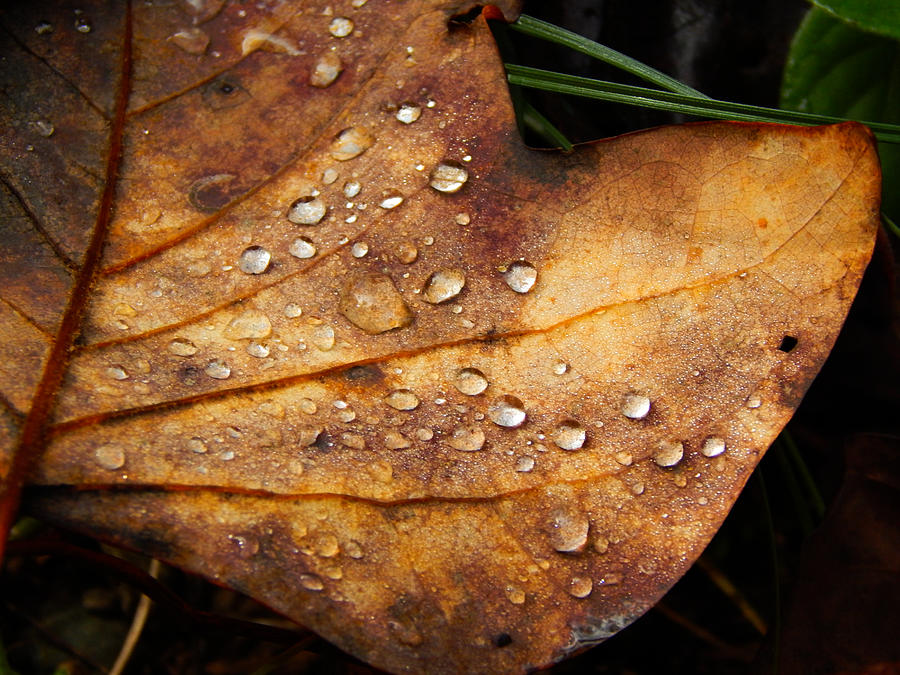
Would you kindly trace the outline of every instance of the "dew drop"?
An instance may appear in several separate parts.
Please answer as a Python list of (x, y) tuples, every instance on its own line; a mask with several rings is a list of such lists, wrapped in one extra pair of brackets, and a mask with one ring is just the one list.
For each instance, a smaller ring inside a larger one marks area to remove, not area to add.
[(188, 276), (195, 278), (203, 278), (211, 271), (212, 266), (207, 260), (194, 260), (188, 263), (184, 269)]
[(417, 104), (406, 102), (401, 104), (396, 113), (396, 119), (404, 124), (410, 124), (418, 120), (421, 114), (421, 109)]
[(747, 408), (754, 409), (761, 407), (762, 403), (762, 398), (758, 393), (754, 393), (749, 396), (746, 400), (745, 404)]
[(350, 432), (341, 433), (340, 440), (342, 445), (352, 449), (361, 450), (365, 449), (365, 440), (362, 435)]
[(574, 420), (563, 420), (554, 431), (552, 435), (552, 439), (557, 446), (564, 450), (574, 451), (582, 448), (586, 439), (586, 430), (581, 424)]
[(334, 52), (329, 50), (320, 55), (316, 61), (310, 73), (309, 82), (312, 86), (320, 88), (326, 88), (335, 82), (343, 70), (343, 65), (339, 56)]
[(648, 397), (636, 394), (629, 394), (624, 397), (621, 409), (622, 414), (631, 419), (641, 419), (647, 416), (650, 410), (651, 403)]
[(418, 258), (418, 250), (411, 242), (405, 241), (398, 244), (395, 253), (396, 256), (399, 261), (404, 264), (411, 264)]
[(415, 409), (419, 404), (419, 399), (410, 389), (397, 389), (388, 394), (384, 399), (386, 404), (395, 409), (401, 411), (407, 411)]
[(355, 242), (351, 248), (351, 255), (355, 258), (361, 258), (366, 256), (369, 251), (369, 247), (367, 243), (363, 242)]
[(55, 131), (53, 123), (48, 120), (41, 119), (34, 122), (34, 125), (39, 134), (44, 137), (48, 137), (52, 136)]
[(186, 445), (187, 449), (195, 453), (199, 454), (203, 454), (207, 452), (207, 447), (205, 443), (202, 438), (198, 437), (193, 437), (187, 440)]
[(40, 35), (48, 34), (53, 32), (54, 28), (52, 24), (46, 21), (40, 21), (34, 28), (35, 32)]
[(402, 434), (396, 431), (392, 430), (385, 433), (384, 440), (385, 447), (391, 450), (399, 450), (411, 447), (411, 442)]
[(335, 341), (335, 332), (330, 326), (322, 325), (316, 327), (312, 332), (311, 340), (314, 346), (321, 351), (329, 351), (334, 347)]
[(200, 55), (205, 53), (208, 47), (210, 40), (209, 36), (202, 30), (198, 28), (192, 28), (179, 31), (169, 36), (168, 40), (187, 53), (195, 55)]
[(458, 225), (465, 226), (471, 224), (471, 217), (466, 213), (460, 213), (455, 216), (455, 221)]
[(238, 549), (238, 556), (242, 559), (246, 560), (250, 559), (259, 552), (260, 546), (259, 542), (254, 536), (240, 535), (235, 535), (229, 534), (228, 539), (236, 545)]
[(683, 457), (684, 448), (682, 442), (670, 441), (663, 441), (654, 453), (653, 458), (656, 464), (661, 467), (672, 467), (679, 463)]
[(375, 140), (371, 133), (363, 127), (350, 127), (340, 132), (332, 143), (331, 150), (331, 155), (335, 160), (342, 161), (346, 161), (354, 158), (360, 155), (373, 145)]
[(118, 380), (123, 380), (128, 379), (129, 375), (122, 366), (115, 365), (107, 368), (106, 370), (106, 374), (113, 379)]
[(432, 304), (438, 304), (446, 302), (458, 296), (465, 285), (465, 275), (461, 270), (452, 268), (439, 270), (431, 274), (428, 278), (423, 288), (424, 300)]
[(357, 416), (356, 412), (352, 409), (347, 408), (347, 409), (338, 410), (335, 414), (338, 420), (342, 422), (347, 423), (351, 422), (355, 420)]
[(449, 439), (450, 446), (457, 450), (468, 452), (477, 451), (483, 448), (485, 441), (485, 434), (478, 426), (458, 426), (453, 430)]
[(111, 444), (106, 444), (97, 448), (94, 453), (95, 458), (98, 464), (103, 468), (109, 470), (115, 470), (121, 468), (125, 462), (125, 456), (124, 451), (119, 445)]
[(581, 599), (588, 597), (591, 593), (593, 589), (593, 581), (589, 578), (574, 576), (570, 581), (568, 588), (569, 594), (576, 598)]
[(263, 247), (254, 245), (247, 248), (241, 253), (238, 266), (241, 271), (247, 274), (263, 274), (268, 268), (271, 261), (271, 254)]
[(506, 283), (513, 291), (524, 294), (529, 292), (535, 284), (537, 277), (537, 271), (533, 265), (526, 261), (515, 261), (509, 265), (503, 276)]
[(248, 355), (258, 358), (265, 358), (269, 356), (270, 352), (269, 346), (252, 340), (246, 347), (246, 351)]
[(556, 551), (566, 553), (577, 553), (582, 551), (586, 546), (590, 526), (588, 518), (586, 513), (573, 507), (560, 507), (551, 512), (548, 527), (550, 535), (550, 543)]
[(334, 183), (337, 179), (339, 174), (337, 170), (333, 168), (329, 168), (322, 172), (322, 176), (321, 179), (324, 185), (330, 185)]
[(503, 395), (494, 400), (488, 409), (488, 417), (496, 424), (503, 427), (512, 428), (521, 426), (526, 419), (526, 415), (522, 401), (516, 397), (511, 395)]
[(535, 465), (535, 461), (533, 457), (527, 455), (520, 457), (517, 461), (515, 468), (516, 472), (525, 473), (532, 471)]
[(378, 334), (394, 329), (408, 326), (413, 321), (413, 314), (388, 275), (372, 272), (358, 275), (352, 278), (343, 290), (338, 308), (343, 315), (357, 327), (370, 334)]
[(297, 318), (301, 316), (303, 312), (301, 307), (295, 303), (288, 303), (284, 306), (283, 313), (286, 318)]
[(316, 255), (317, 251), (316, 247), (310, 239), (306, 237), (297, 237), (292, 243), (289, 249), (289, 253), (293, 256), (299, 259), (308, 259), (313, 257)]
[(260, 339), (269, 337), (272, 332), (272, 327), (269, 318), (263, 313), (257, 310), (251, 309), (245, 311), (241, 314), (233, 318), (223, 332), (224, 337), (230, 340), (255, 339)]
[(519, 605), (523, 604), (526, 599), (526, 594), (521, 588), (509, 585), (505, 590), (507, 597), (512, 604)]
[(378, 206), (385, 209), (393, 209), (400, 205), (404, 200), (403, 196), (398, 191), (390, 191), (385, 194), (383, 199)]
[(218, 360), (214, 360), (209, 362), (205, 368), (205, 373), (212, 378), (222, 380), (227, 379), (231, 373), (231, 369), (225, 362)]
[(287, 212), (287, 218), (291, 223), (306, 225), (313, 225), (319, 223), (323, 218), (327, 211), (327, 207), (323, 201), (311, 195), (306, 195), (298, 198), (292, 203)]
[(346, 37), (352, 33), (354, 29), (354, 23), (351, 19), (344, 17), (336, 17), (329, 23), (329, 31), (332, 36), (340, 38)]
[(355, 559), (362, 559), (364, 556), (364, 552), (359, 542), (350, 539), (343, 547), (344, 553), (349, 557)]
[(631, 452), (625, 451), (618, 451), (614, 456), (616, 462), (623, 466), (631, 466), (633, 462), (633, 456)]
[(343, 188), (343, 192), (345, 196), (349, 199), (354, 197), (360, 193), (361, 189), (361, 184), (357, 181), (348, 181)]
[(604, 554), (608, 551), (610, 542), (608, 538), (602, 536), (598, 536), (594, 541), (593, 546), (594, 551), (600, 554)]
[(316, 592), (324, 590), (324, 585), (321, 579), (317, 576), (313, 574), (301, 574), (299, 577), (299, 581), (302, 587), (308, 590)]
[(197, 353), (198, 349), (194, 343), (186, 338), (176, 337), (169, 342), (168, 348), (169, 352), (177, 356), (186, 357), (191, 356)]
[(297, 444), (303, 447), (309, 447), (316, 443), (322, 431), (320, 427), (309, 425), (302, 425), (298, 428), (297, 439)]
[(630, 486), (630, 490), (634, 495), (638, 496), (644, 493), (645, 489), (644, 483), (640, 481), (634, 483)]
[(428, 441), (432, 440), (434, 436), (434, 432), (430, 429), (425, 427), (421, 427), (416, 430), (415, 434), (417, 439), (421, 441)]
[(456, 374), (454, 380), (454, 385), (457, 390), (466, 395), (473, 396), (480, 394), (488, 387), (488, 381), (483, 372), (476, 368), (467, 367), (459, 370)]
[(92, 32), (92, 25), (90, 21), (86, 18), (82, 17), (77, 17), (74, 23), (74, 26), (77, 32), (85, 34)]
[(431, 187), (441, 192), (448, 193), (455, 193), (461, 189), (468, 179), (468, 171), (458, 163), (450, 161), (444, 161), (437, 165), (430, 175), (429, 183)]
[(569, 367), (567, 363), (559, 361), (552, 365), (552, 372), (556, 375), (562, 375), (567, 372)]
[(701, 453), (707, 457), (715, 457), (721, 454), (725, 451), (726, 447), (725, 441), (721, 438), (715, 437), (709, 437), (704, 442), (701, 448)]

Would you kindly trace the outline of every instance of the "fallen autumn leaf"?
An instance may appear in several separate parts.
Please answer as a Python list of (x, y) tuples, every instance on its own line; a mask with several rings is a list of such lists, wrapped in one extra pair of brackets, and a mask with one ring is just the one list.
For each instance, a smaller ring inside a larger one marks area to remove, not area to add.
[(652, 606), (692, 563), (715, 532), (759, 458), (790, 416), (831, 348), (870, 254), (878, 221), (879, 168), (868, 133), (856, 124), (809, 129), (763, 125), (707, 124), (659, 129), (583, 146), (566, 156), (527, 150), (518, 138), (498, 56), (484, 19), (447, 25), (470, 7), (461, 3), (386, 4), (354, 1), (329, 14), (311, 3), (284, 4), (273, 10), (221, 4), (84, 8), (77, 26), (47, 7), (4, 10), (15, 40), (6, 46), (3, 121), (3, 329), (4, 507), (8, 524), (23, 480), (30, 485), (28, 509), (58, 523), (152, 554), (258, 598), (362, 659), (396, 672), (518, 672), (548, 663), (608, 637)]

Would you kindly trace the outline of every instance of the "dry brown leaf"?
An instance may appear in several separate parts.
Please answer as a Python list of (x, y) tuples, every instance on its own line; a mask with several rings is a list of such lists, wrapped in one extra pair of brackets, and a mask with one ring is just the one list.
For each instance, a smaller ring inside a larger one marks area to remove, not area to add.
[(548, 663), (608, 637), (652, 606), (697, 557), (722, 520), (762, 454), (787, 420), (831, 348), (870, 255), (877, 224), (879, 170), (869, 133), (853, 124), (813, 129), (720, 123), (658, 129), (577, 148), (570, 156), (526, 150), (517, 134), (499, 59), (484, 19), (447, 25), (471, 5), (455, 2), (355, 2), (287, 3), (268, 8), (208, 1), (169, 6), (84, 4), (80, 14), (56, 7), (6, 9), (2, 167), (4, 178), (2, 363), (4, 500), (8, 521), (24, 471), (33, 487), (28, 507), (45, 518), (147, 552), (256, 597), (359, 657), (390, 671), (515, 672)]

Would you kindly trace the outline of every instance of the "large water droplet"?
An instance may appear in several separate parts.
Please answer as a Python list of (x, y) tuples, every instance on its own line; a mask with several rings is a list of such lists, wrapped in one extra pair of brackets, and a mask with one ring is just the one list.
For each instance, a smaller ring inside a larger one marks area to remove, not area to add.
[(109, 470), (115, 470), (121, 468), (125, 462), (125, 456), (124, 451), (121, 446), (114, 444), (106, 444), (96, 448), (94, 455), (98, 464), (103, 468)]
[(187, 53), (195, 55), (200, 55), (205, 53), (209, 44), (210, 40), (209, 36), (202, 30), (195, 27), (181, 30), (169, 36), (168, 40)]
[(633, 454), (628, 451), (618, 451), (614, 456), (616, 462), (624, 466), (631, 466), (633, 462)]
[(354, 181), (349, 181), (344, 185), (343, 190), (344, 196), (350, 199), (358, 195), (361, 190), (361, 185), (358, 181), (352, 180)]
[(384, 434), (384, 441), (385, 447), (391, 450), (399, 450), (411, 447), (411, 441), (398, 431), (391, 430)]
[(412, 264), (417, 258), (418, 254), (418, 250), (411, 242), (405, 241), (398, 244), (395, 253), (396, 256), (399, 261), (404, 264)]
[(522, 473), (526, 473), (532, 471), (535, 465), (535, 461), (533, 457), (527, 455), (519, 458), (517, 461), (515, 469), (518, 472)]
[(704, 442), (701, 448), (701, 453), (707, 457), (715, 457), (725, 452), (726, 446), (724, 439), (716, 437), (709, 437)]
[(270, 348), (268, 345), (254, 341), (247, 344), (246, 351), (248, 355), (258, 358), (265, 358), (269, 356), (270, 352)]
[(754, 409), (761, 407), (762, 403), (762, 397), (757, 393), (752, 393), (746, 400), (745, 404), (747, 408)]
[(322, 325), (315, 327), (312, 333), (311, 340), (314, 346), (321, 351), (329, 351), (334, 347), (335, 341), (335, 333), (332, 327), (325, 325)]
[(323, 218), (327, 211), (327, 206), (323, 201), (311, 195), (306, 195), (298, 198), (292, 203), (287, 212), (287, 217), (289, 221), (296, 224), (309, 225), (313, 225), (319, 223)]
[(631, 419), (642, 419), (649, 413), (651, 405), (650, 399), (645, 396), (631, 393), (625, 396), (621, 408), (622, 414)]
[(128, 379), (129, 375), (122, 366), (118, 365), (107, 367), (106, 374), (113, 379), (119, 380), (123, 380)]
[(320, 55), (316, 61), (310, 73), (309, 83), (313, 86), (321, 88), (327, 87), (334, 83), (341, 73), (343, 69), (343, 65), (339, 56), (334, 52), (329, 50)]
[(488, 416), (497, 425), (509, 428), (514, 428), (519, 426), (526, 420), (526, 415), (522, 401), (516, 397), (511, 395), (503, 395), (494, 400), (488, 409)]
[(75, 30), (81, 33), (90, 33), (92, 29), (92, 25), (89, 19), (82, 17), (77, 17), (74, 23)]
[(351, 19), (344, 17), (336, 17), (329, 23), (329, 31), (332, 36), (340, 38), (346, 37), (352, 33), (354, 29), (354, 23)]
[(211, 378), (223, 380), (228, 378), (231, 373), (230, 367), (222, 361), (218, 360), (214, 360), (209, 362), (205, 368), (205, 373)]
[(552, 439), (556, 445), (562, 449), (571, 451), (582, 448), (586, 439), (586, 430), (581, 424), (574, 420), (563, 420), (554, 431), (552, 435)]
[(446, 302), (458, 296), (465, 285), (465, 275), (460, 269), (442, 269), (431, 274), (428, 278), (423, 289), (423, 295), (425, 300), (432, 304), (438, 304)]
[(324, 590), (324, 584), (318, 576), (313, 574), (300, 574), (299, 579), (300, 585), (307, 590), (316, 592)]
[(516, 261), (509, 265), (503, 276), (506, 283), (515, 292), (524, 294), (530, 291), (535, 284), (537, 277), (537, 271), (533, 265), (526, 261)]
[(680, 462), (683, 456), (683, 443), (675, 441), (662, 441), (654, 453), (653, 458), (656, 464), (661, 467), (670, 467), (674, 466)]
[(355, 258), (360, 258), (364, 257), (368, 254), (369, 250), (369, 245), (364, 242), (355, 242), (351, 248), (351, 255)]
[(203, 454), (207, 452), (207, 447), (205, 443), (202, 438), (198, 437), (193, 437), (187, 440), (186, 445), (187, 449), (195, 453), (199, 454)]
[(419, 399), (410, 389), (397, 389), (388, 394), (384, 400), (389, 406), (397, 410), (404, 411), (414, 410), (419, 404)]
[(402, 194), (395, 190), (392, 190), (385, 193), (382, 200), (379, 204), (380, 207), (386, 209), (393, 209), (400, 205), (404, 200)]
[(342, 161), (346, 161), (355, 158), (364, 152), (373, 145), (375, 140), (371, 133), (363, 127), (351, 127), (340, 132), (332, 143), (331, 150), (331, 155), (335, 160)]
[(263, 274), (268, 268), (271, 261), (271, 254), (264, 248), (260, 246), (250, 246), (241, 253), (238, 266), (241, 271), (247, 274)]
[(169, 352), (175, 355), (183, 357), (191, 356), (197, 353), (198, 349), (194, 343), (186, 338), (176, 337), (170, 341), (168, 348)]
[(519, 605), (523, 604), (526, 599), (526, 595), (523, 590), (515, 586), (508, 585), (505, 590), (507, 597), (512, 604)]
[(586, 513), (572, 506), (565, 506), (553, 510), (550, 515), (549, 523), (550, 543), (557, 552), (576, 553), (582, 551), (587, 543), (589, 530), (589, 521)]
[(485, 434), (478, 426), (459, 426), (453, 430), (449, 439), (449, 443), (454, 449), (469, 452), (481, 450), (485, 442)]
[(400, 105), (396, 113), (396, 119), (404, 124), (410, 124), (418, 120), (421, 114), (421, 108), (415, 104), (410, 102), (406, 102)]
[(488, 387), (488, 381), (483, 372), (476, 368), (464, 368), (457, 371), (454, 380), (454, 385), (457, 390), (466, 395), (473, 396), (480, 394)]
[(310, 239), (306, 237), (297, 237), (292, 243), (289, 249), (289, 253), (293, 256), (300, 259), (308, 259), (313, 257), (316, 255), (317, 251), (316, 247)]
[(437, 165), (431, 174), (429, 183), (431, 187), (441, 192), (448, 193), (455, 193), (461, 189), (468, 179), (468, 171), (461, 164), (447, 160)]
[(568, 589), (569, 594), (576, 598), (581, 599), (588, 597), (591, 593), (593, 588), (593, 583), (590, 578), (574, 576), (570, 581)]
[(252, 339), (260, 339), (269, 337), (272, 332), (272, 327), (269, 319), (264, 313), (254, 309), (248, 309), (241, 314), (233, 318), (223, 332), (224, 337), (231, 340)]
[(342, 314), (355, 325), (369, 334), (378, 334), (397, 328), (408, 326), (413, 321), (413, 314), (388, 275), (373, 272), (358, 275), (351, 279), (342, 292), (339, 308)]

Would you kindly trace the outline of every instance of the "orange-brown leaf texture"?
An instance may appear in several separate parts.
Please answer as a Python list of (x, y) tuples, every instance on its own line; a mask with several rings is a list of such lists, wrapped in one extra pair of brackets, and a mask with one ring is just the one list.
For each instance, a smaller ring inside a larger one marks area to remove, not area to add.
[(2, 10), (2, 247), (0, 271), (0, 454), (6, 514), (13, 513), (22, 486), (30, 512), (74, 529), (148, 553), (250, 594), (369, 663), (394, 672), (524, 672), (606, 639), (652, 606), (692, 563), (719, 526), (757, 462), (794, 410), (830, 350), (869, 259), (877, 226), (879, 169), (870, 134), (858, 124), (811, 128), (721, 123), (662, 128), (578, 147), (569, 155), (528, 150), (520, 141), (493, 38), (484, 19), (450, 22), (473, 6), (453, 0), (244, 3), (202, 0), (168, 3), (104, 3), (21, 4)]

